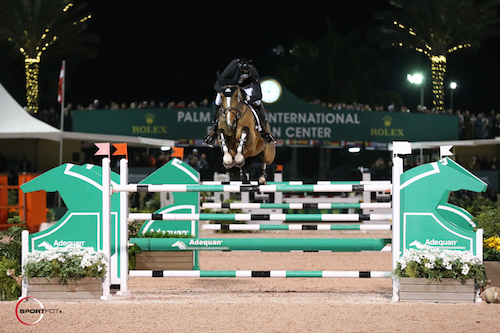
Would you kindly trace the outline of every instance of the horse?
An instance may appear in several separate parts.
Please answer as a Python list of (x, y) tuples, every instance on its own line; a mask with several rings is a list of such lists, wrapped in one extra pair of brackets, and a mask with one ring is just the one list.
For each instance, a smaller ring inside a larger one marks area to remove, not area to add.
[[(257, 112), (249, 105), (245, 103), (244, 92), (237, 84), (226, 84), (221, 87), (220, 95), (222, 102), (221, 106), (218, 112), (218, 118), (219, 128), (217, 132), (217, 140), (223, 154), (222, 163), (226, 169), (230, 169), (234, 167), (239, 169), (241, 180), (248, 181), (244, 168), (246, 158), (257, 157), (262, 161), (262, 167), (259, 179), (260, 184), (266, 184), (266, 166), (270, 164), (274, 161), (276, 153), (276, 147), (274, 142), (267, 144), (260, 134), (258, 128), (259, 125)], [(270, 131), (269, 123), (266, 130)]]

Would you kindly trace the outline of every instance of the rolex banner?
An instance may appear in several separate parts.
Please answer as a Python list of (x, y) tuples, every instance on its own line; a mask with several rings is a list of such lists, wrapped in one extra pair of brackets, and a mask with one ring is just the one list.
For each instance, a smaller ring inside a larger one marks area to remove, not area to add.
[[(312, 144), (322, 144), (329, 145), (335, 142), (346, 141), (355, 141), (388, 143), (396, 140), (419, 141), (436, 141), (459, 140), (459, 130), (458, 117), (454, 115), (442, 115), (390, 112), (377, 112), (346, 110), (334, 110), (319, 106), (310, 105), (300, 109), (289, 110), (268, 106), (268, 120), (271, 125), (274, 137), (284, 143), (295, 143), (316, 141)], [(73, 131), (80, 132), (136, 136), (177, 140), (202, 140), (211, 127), (212, 108), (174, 108), (168, 109), (85, 110), (73, 112)]]

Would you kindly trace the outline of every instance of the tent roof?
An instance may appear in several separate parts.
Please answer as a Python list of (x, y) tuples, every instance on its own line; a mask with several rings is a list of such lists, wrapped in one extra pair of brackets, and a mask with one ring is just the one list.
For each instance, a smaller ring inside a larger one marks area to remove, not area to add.
[(167, 146), (174, 146), (176, 141), (170, 140), (141, 137), (89, 133), (71, 132), (63, 132), (32, 116), (22, 108), (0, 83), (0, 139), (43, 139), (55, 141), (60, 141), (62, 135), (63, 139), (70, 140), (90, 141), (99, 142), (114, 142), (127, 143), (134, 146), (156, 147)]
[(45, 139), (59, 141), (60, 137), (60, 130), (57, 129), (37, 119), (24, 110), (5, 89), (0, 83), (0, 138), (7, 138), (11, 139), (20, 138), (32, 138)]

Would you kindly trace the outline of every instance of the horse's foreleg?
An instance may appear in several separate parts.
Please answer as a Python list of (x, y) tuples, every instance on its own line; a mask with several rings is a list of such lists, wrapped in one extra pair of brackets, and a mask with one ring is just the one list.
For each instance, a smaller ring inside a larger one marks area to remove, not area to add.
[(234, 162), (232, 157), (227, 146), (225, 137), (224, 132), (222, 129), (220, 132), (219, 130), (219, 140), (221, 148), (223, 155), (223, 164), (226, 169), (230, 169), (234, 166)]
[(262, 164), (261, 174), (259, 178), (259, 184), (264, 185), (262, 184), (266, 184), (267, 178), (266, 180), (267, 176), (266, 168), (267, 164), (265, 163)]
[(245, 144), (247, 140), (247, 133), (246, 131), (242, 131), (242, 132), (236, 152), (235, 158), (234, 159), (236, 167), (240, 168), (243, 167), (244, 163), (245, 163), (245, 159), (242, 153), (244, 149)]

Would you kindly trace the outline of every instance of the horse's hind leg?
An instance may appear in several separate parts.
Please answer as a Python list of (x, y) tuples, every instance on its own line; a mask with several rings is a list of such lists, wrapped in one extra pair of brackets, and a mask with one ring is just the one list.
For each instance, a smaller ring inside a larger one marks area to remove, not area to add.
[(244, 169), (242, 167), (240, 170), (240, 180), (244, 183), (250, 183), (246, 173)]
[(242, 132), (236, 152), (236, 154), (234, 158), (235, 166), (239, 168), (242, 168), (245, 163), (245, 159), (242, 153), (244, 149), (248, 134), (247, 131), (243, 130)]
[(229, 152), (226, 141), (224, 133), (224, 130), (219, 130), (219, 140), (221, 148), (223, 155), (223, 164), (226, 169), (229, 169), (233, 167), (234, 163), (233, 158)]

